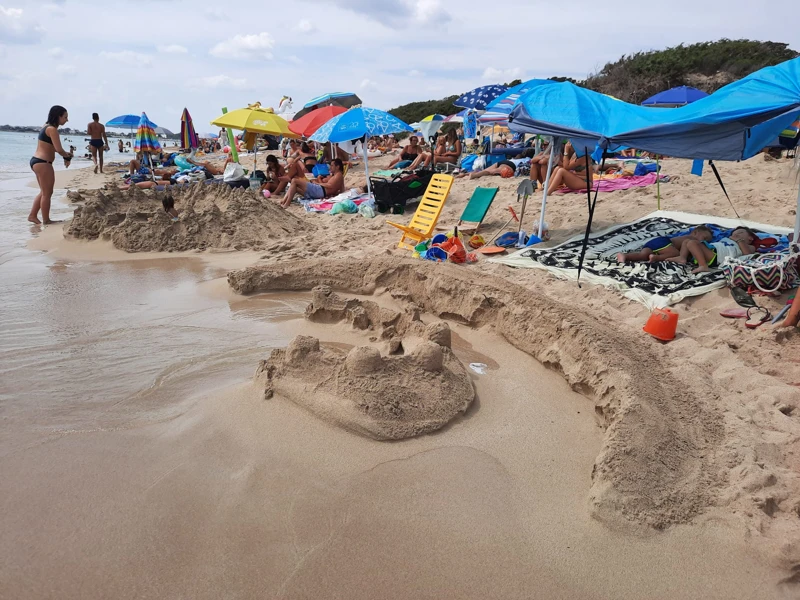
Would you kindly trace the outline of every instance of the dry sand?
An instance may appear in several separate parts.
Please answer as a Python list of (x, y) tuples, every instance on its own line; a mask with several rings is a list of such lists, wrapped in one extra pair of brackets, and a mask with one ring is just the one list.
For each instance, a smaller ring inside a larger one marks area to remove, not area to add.
[[(307, 215), (294, 206), (288, 212), (308, 224), (294, 236), (263, 240), (262, 265), (231, 273), (228, 280), (238, 293), (311, 289), (322, 284), (347, 294), (375, 294), (396, 304), (400, 313), (412, 307), (450, 322), (497, 365), (494, 378), (473, 377), (478, 397), (466, 417), (440, 432), (391, 446), (348, 434), (286, 402), (263, 401), (263, 388), (249, 385), (226, 397), (197, 403), (191, 426), (171, 423), (135, 433), (146, 459), (169, 470), (164, 453), (171, 443), (177, 474), (156, 480), (152, 507), (126, 516), (118, 531), (159, 529), (162, 523), (177, 523), (171, 550), (194, 548), (192, 559), (172, 560), (140, 584), (143, 595), (172, 590), (188, 594), (225, 575), (197, 571), (203, 560), (222, 569), (226, 557), (257, 553), (235, 570), (235, 596), (257, 591), (270, 597), (324, 597), (324, 589), (350, 590), (341, 597), (366, 597), (376, 589), (386, 589), (385, 597), (790, 597), (798, 589), (781, 583), (800, 562), (800, 446), (800, 357), (797, 331), (779, 332), (765, 326), (753, 332), (717, 313), (733, 304), (725, 289), (680, 304), (680, 337), (665, 346), (640, 332), (647, 315), (645, 308), (602, 288), (559, 281), (540, 271), (511, 269), (484, 261), (466, 266), (422, 264), (395, 248), (399, 233), (385, 225), (386, 217)], [(718, 166), (741, 217), (791, 227), (797, 187), (788, 161), (766, 162), (758, 157), (743, 163)], [(662, 186), (662, 208), (731, 217), (733, 212), (713, 177), (693, 178), (688, 161), (666, 160), (663, 168), (674, 180)], [(596, 228), (639, 218), (657, 208), (654, 187), (600, 195), (595, 220)], [(585, 196), (554, 196), (547, 213), (554, 244), (580, 231), (585, 223)], [(492, 233), (508, 219), (505, 206), (516, 205), (516, 180), (485, 178), (476, 183), (501, 187), (483, 229)], [(337, 325), (307, 324), (304, 333), (357, 346), (365, 341), (349, 319)], [(127, 506), (128, 499), (110, 485), (123, 474), (146, 483), (132, 461), (128, 467), (101, 484), (92, 506)], [(476, 182), (456, 181), (440, 223), (454, 224)], [(235, 483), (210, 480), (203, 457), (221, 473), (241, 472)], [(561, 374), (576, 395), (530, 358)], [(128, 556), (122, 548), (104, 558), (111, 564)], [(157, 563), (142, 554), (132, 572)], [(147, 533), (130, 548), (145, 548), (152, 543)], [(266, 510), (254, 489), (270, 491)], [(374, 337), (384, 342), (382, 330), (369, 318)], [(107, 589), (132, 579), (123, 571)], [(529, 211), (524, 227), (529, 230), (539, 211)], [(598, 429), (585, 422), (586, 412), (593, 412)], [(274, 539), (272, 555), (259, 540)], [(347, 185), (357, 185), (359, 174), (353, 169)], [(388, 162), (386, 158), (370, 162), (373, 170)], [(784, 301), (768, 300), (774, 310)]]

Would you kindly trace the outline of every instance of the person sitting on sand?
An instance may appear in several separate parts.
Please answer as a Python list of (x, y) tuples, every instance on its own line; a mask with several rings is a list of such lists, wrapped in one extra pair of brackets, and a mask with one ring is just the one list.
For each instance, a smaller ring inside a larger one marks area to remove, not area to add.
[(713, 234), (710, 228), (704, 224), (696, 227), (687, 235), (670, 237), (660, 236), (652, 239), (645, 243), (643, 248), (634, 252), (618, 253), (616, 257), (618, 262), (622, 263), (629, 262), (639, 262), (644, 261), (655, 262), (679, 256), (684, 243), (689, 240), (695, 240), (701, 242), (711, 242)]
[(756, 251), (754, 243), (758, 236), (747, 227), (738, 227), (732, 231), (729, 237), (723, 238), (717, 242), (701, 242), (697, 240), (688, 240), (684, 242), (678, 257), (665, 260), (682, 264), (686, 264), (691, 256), (693, 263), (698, 265), (691, 273), (709, 272), (713, 268), (718, 268), (723, 264), (726, 258), (736, 258), (740, 256), (752, 254)]
[(166, 195), (162, 200), (162, 205), (165, 212), (171, 217), (172, 221), (179, 221), (179, 211), (175, 207), (174, 198), (170, 195)]
[(293, 161), (292, 163), (288, 164), (283, 175), (278, 178), (278, 184), (275, 190), (270, 193), (273, 195), (278, 195), (282, 194), (293, 180), (297, 178), (306, 178), (306, 170), (302, 161)]
[(293, 179), (281, 204), (282, 208), (287, 208), (297, 193), (303, 194), (304, 199), (320, 200), (341, 194), (344, 190), (343, 162), (337, 158), (332, 161), (330, 167), (331, 174), (329, 176), (317, 178), (309, 182), (304, 176)]
[[(262, 191), (267, 189), (271, 194), (275, 194), (282, 181), (286, 176), (286, 172), (283, 166), (279, 162), (276, 156), (272, 155), (268, 155), (266, 159), (267, 164), (266, 169), (267, 180), (262, 187)], [(287, 178), (286, 183), (283, 183), (284, 189), (288, 182)]]
[(434, 156), (433, 164), (449, 164), (456, 165), (462, 153), (462, 145), (460, 140), (459, 140), (455, 130), (450, 130), (445, 137), (445, 152), (438, 156)]
[(409, 138), (409, 142), (402, 150), (400, 156), (391, 161), (387, 168), (391, 168), (402, 161), (413, 161), (417, 159), (421, 152), (421, 149), (418, 143), (418, 139), (415, 135)]
[[(143, 153), (137, 153), (136, 157), (129, 162), (129, 175), (133, 175), (135, 173), (140, 172), (143, 166)], [(168, 167), (166, 168), (154, 168), (153, 171), (154, 175), (170, 177), (178, 171), (178, 167)]]
[[(410, 170), (414, 170), (422, 166), (426, 166), (430, 163), (432, 154), (429, 152), (421, 152), (414, 162), (409, 167)], [(438, 157), (444, 155), (446, 144), (445, 138), (441, 135), (437, 140), (433, 151), (433, 155)]]

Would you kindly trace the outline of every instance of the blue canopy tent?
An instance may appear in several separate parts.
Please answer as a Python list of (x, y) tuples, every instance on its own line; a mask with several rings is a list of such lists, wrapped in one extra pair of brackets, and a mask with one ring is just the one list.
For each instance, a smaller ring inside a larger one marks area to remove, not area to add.
[[(752, 157), (763, 149), (797, 118), (800, 108), (800, 57), (772, 67), (765, 68), (722, 88), (713, 94), (688, 105), (668, 111), (637, 106), (567, 83), (535, 87), (519, 99), (508, 118), (511, 131), (540, 134), (570, 139), (579, 154), (590, 154), (594, 151), (612, 151), (625, 146), (679, 158), (738, 161)], [(589, 220), (586, 231), (587, 240), (594, 208), (589, 185)], [(800, 196), (799, 192), (795, 237), (800, 233)]]
[(661, 107), (666, 108), (683, 106), (694, 102), (710, 95), (694, 87), (686, 86), (678, 86), (659, 93), (654, 95), (642, 102), (642, 106)]

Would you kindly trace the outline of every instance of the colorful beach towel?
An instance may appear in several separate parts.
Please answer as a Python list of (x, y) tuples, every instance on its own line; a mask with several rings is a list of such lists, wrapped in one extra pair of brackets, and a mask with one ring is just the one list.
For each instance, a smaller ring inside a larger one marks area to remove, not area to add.
[[(336, 202), (329, 200), (321, 202), (313, 202), (303, 203), (307, 212), (327, 212), (331, 210)], [(352, 199), (357, 206), (370, 199), (367, 195)]]
[[(608, 192), (628, 189), (635, 187), (644, 187), (655, 184), (658, 176), (656, 173), (651, 173), (641, 176), (610, 176), (595, 177), (593, 184), (593, 191)], [(565, 187), (556, 191), (560, 193), (586, 193), (586, 189), (580, 190), (573, 190)], [(662, 183), (666, 180), (662, 179)]]
[[(621, 263), (616, 262), (616, 253), (642, 248), (647, 241), (660, 236), (673, 237), (700, 224), (714, 224), (715, 237), (738, 226), (748, 226), (762, 237), (773, 236), (782, 240), (792, 230), (785, 228), (744, 221), (667, 211), (657, 211), (637, 221), (613, 227), (591, 234), (580, 280), (620, 290), (623, 295), (644, 304), (650, 309), (671, 305), (687, 297), (701, 295), (725, 285), (725, 280), (721, 270), (698, 274), (691, 274), (692, 267), (668, 262), (649, 263), (645, 262)], [(581, 234), (554, 248), (529, 247), (509, 256), (490, 259), (494, 262), (515, 267), (544, 269), (564, 279), (576, 279), (580, 254), (584, 236)]]

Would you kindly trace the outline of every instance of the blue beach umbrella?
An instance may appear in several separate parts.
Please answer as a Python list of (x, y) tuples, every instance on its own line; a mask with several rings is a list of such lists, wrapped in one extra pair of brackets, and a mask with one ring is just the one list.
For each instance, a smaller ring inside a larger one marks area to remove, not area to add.
[(385, 135), (407, 131), (411, 133), (414, 129), (401, 120), (387, 112), (372, 108), (357, 106), (333, 118), (320, 127), (308, 140), (321, 143), (337, 143), (360, 139), (364, 138), (362, 144), (365, 162), (365, 172), (367, 177), (368, 193), (372, 193), (369, 181), (366, 137), (377, 135)]
[[(129, 129), (131, 132), (139, 127), (140, 119), (140, 115), (127, 114), (115, 117), (105, 123), (106, 127), (120, 128)], [(152, 123), (151, 123), (154, 129), (158, 126)]]
[(335, 92), (321, 95), (308, 101), (300, 111), (294, 115), (293, 120), (298, 120), (316, 108), (327, 106), (338, 106), (347, 109), (362, 104), (361, 100), (356, 94), (349, 92)]
[(684, 106), (708, 96), (709, 94), (693, 87), (685, 86), (680, 86), (658, 93), (642, 102), (642, 106), (663, 107), (673, 107)]
[(493, 84), (476, 88), (464, 94), (453, 103), (456, 107), (480, 110), (486, 110), (487, 105), (500, 95), (508, 90), (508, 86), (500, 84)]
[(486, 112), (478, 118), (480, 123), (498, 124), (507, 125), (508, 117), (522, 95), (541, 85), (553, 84), (557, 83), (552, 80), (532, 79), (511, 88), (498, 96), (487, 105)]

